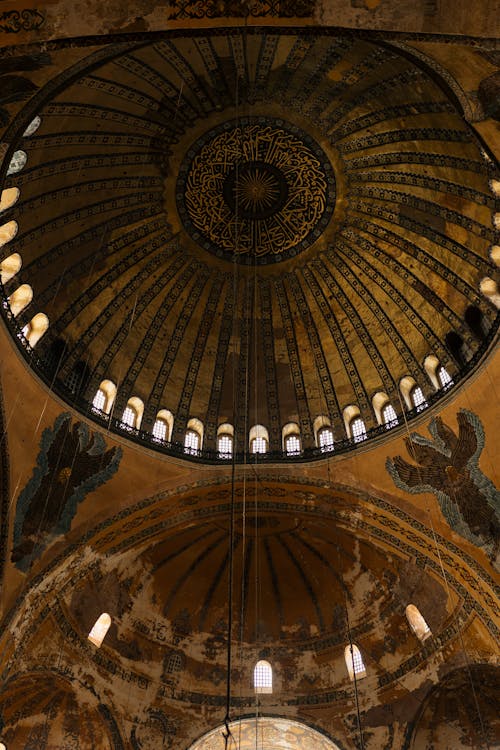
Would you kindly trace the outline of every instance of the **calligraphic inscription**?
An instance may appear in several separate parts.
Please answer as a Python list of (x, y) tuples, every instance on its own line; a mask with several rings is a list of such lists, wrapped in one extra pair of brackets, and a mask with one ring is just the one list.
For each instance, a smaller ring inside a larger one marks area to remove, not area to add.
[(177, 203), (180, 216), (186, 229), (201, 246), (221, 257), (234, 258), (243, 263), (270, 263), (292, 257), (316, 240), (329, 222), (335, 205), (335, 180), (332, 167), (325, 153), (311, 137), (284, 121), (259, 118), (246, 118), (237, 122), (227, 122), (204, 135), (189, 151), (181, 167), (177, 184)]
[(315, 4), (314, 0), (254, 0), (250, 3), (245, 0), (206, 0), (202, 2), (198, 0), (172, 0), (169, 9), (169, 20), (178, 20), (229, 17), (244, 18), (248, 16), (255, 17), (291, 17), (300, 18), (312, 16)]

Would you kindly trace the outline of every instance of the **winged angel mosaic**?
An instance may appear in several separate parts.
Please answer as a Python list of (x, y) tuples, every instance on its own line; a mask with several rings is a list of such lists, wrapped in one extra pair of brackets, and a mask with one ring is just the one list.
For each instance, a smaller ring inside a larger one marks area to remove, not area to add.
[(414, 432), (405, 441), (408, 453), (415, 463), (409, 463), (400, 456), (387, 460), (386, 467), (396, 486), (412, 494), (431, 492), (436, 495), (442, 512), (451, 528), (474, 544), (483, 548), (497, 568), (500, 546), (500, 493), (492, 482), (483, 474), (478, 465), (479, 458), (484, 446), (484, 429), (477, 415), (462, 408), (457, 415), (458, 435), (438, 417), (432, 419), (428, 427), (432, 440)]
[(105, 441), (100, 434), (91, 432), (85, 424), (78, 422), (72, 424), (70, 413), (62, 413), (56, 420), (53, 426), (43, 431), (36, 466), (30, 479), (20, 494), (17, 502), (14, 529), (14, 544), (11, 559), (20, 570), (26, 571), (34, 559), (39, 556), (54, 538), (68, 532), (79, 505), (86, 496), (110, 479), (118, 469), (122, 453), (120, 448), (106, 449)]

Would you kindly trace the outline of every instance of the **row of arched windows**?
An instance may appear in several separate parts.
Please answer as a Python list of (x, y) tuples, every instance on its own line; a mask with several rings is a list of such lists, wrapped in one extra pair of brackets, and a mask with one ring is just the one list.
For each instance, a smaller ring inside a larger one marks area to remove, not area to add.
[[(38, 312), (22, 329), (22, 334), (30, 346), (34, 347), (49, 327), (49, 320), (44, 313)], [(30, 285), (24, 283), (17, 286), (8, 297), (9, 306), (12, 314), (17, 318), (32, 301), (33, 291)], [(22, 259), (19, 253), (13, 253), (0, 261), (0, 278), (3, 285), (13, 280), (22, 268)], [(20, 190), (16, 187), (10, 187), (3, 190), (0, 195), (0, 215), (14, 206), (20, 198)], [(16, 237), (18, 230), (18, 223), (13, 219), (0, 225), (0, 250)], [(20, 172), (25, 166), (27, 159), (26, 151), (18, 150), (14, 154), (9, 165), (7, 176)], [(39, 127), (42, 119), (37, 115), (22, 134), (24, 138), (30, 137)]]
[[(399, 424), (399, 418), (388, 396), (383, 392), (378, 392), (373, 396), (372, 405), (378, 424), (390, 429)], [(366, 426), (357, 405), (349, 404), (343, 411), (344, 422), (347, 436), (357, 443), (364, 441), (368, 436)], [(402, 397), (408, 408), (420, 411), (428, 406), (422, 390), (413, 378), (405, 376), (400, 383)], [(184, 449), (186, 453), (196, 455), (203, 447), (204, 425), (198, 418), (193, 418), (188, 421), (184, 435)], [(334, 435), (330, 419), (326, 416), (320, 415), (313, 423), (316, 444), (323, 452), (334, 451)], [(434, 355), (429, 355), (423, 364), (436, 390), (449, 388), (453, 383), (451, 376)], [(140, 398), (133, 396), (128, 401), (120, 418), (123, 429), (140, 429), (145, 404)], [(93, 409), (106, 414), (111, 413), (117, 390), (116, 385), (107, 379), (102, 381), (93, 399)], [(173, 430), (174, 416), (169, 409), (161, 409), (157, 414), (152, 430), (153, 441), (162, 442), (170, 442)], [(287, 456), (295, 456), (303, 452), (299, 425), (293, 421), (285, 425), (282, 430), (282, 449)], [(229, 422), (219, 425), (217, 436), (217, 451), (220, 458), (229, 458), (233, 455), (234, 427)], [(266, 454), (269, 448), (269, 434), (265, 426), (258, 424), (250, 428), (249, 435), (249, 449), (252, 454)]]
[[(367, 672), (361, 652), (357, 644), (351, 642), (345, 646), (344, 655), (347, 670), (351, 681), (361, 679), (366, 676)], [(256, 694), (270, 694), (273, 690), (273, 672), (271, 664), (266, 660), (259, 660), (255, 665), (253, 672), (253, 686)], [(416, 637), (422, 642), (432, 635), (431, 631), (423, 616), (414, 604), (409, 604), (406, 608), (405, 613), (409, 624)], [(88, 635), (88, 640), (93, 643), (96, 647), (100, 647), (108, 631), (112, 621), (109, 613), (102, 613), (97, 620)]]

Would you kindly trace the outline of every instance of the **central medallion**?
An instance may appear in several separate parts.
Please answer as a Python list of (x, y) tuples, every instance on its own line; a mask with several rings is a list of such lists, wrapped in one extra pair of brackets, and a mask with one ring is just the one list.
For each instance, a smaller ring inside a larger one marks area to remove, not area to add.
[(330, 220), (335, 204), (335, 181), (331, 164), (321, 147), (309, 136), (291, 124), (269, 118), (246, 118), (227, 122), (208, 132), (191, 147), (180, 169), (177, 184), (177, 201), (179, 213), (186, 229), (202, 247), (218, 256), (248, 264), (277, 262), (296, 255), (314, 242), (320, 235)]

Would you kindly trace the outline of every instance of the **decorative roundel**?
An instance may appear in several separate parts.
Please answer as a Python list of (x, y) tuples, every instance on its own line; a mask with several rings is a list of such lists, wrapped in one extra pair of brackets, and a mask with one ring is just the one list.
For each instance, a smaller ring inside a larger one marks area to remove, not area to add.
[(335, 180), (332, 167), (325, 153), (311, 137), (296, 127), (281, 120), (269, 118), (246, 118), (227, 122), (208, 132), (191, 147), (180, 169), (177, 185), (177, 201), (179, 213), (186, 229), (202, 247), (217, 255), (248, 264), (277, 262), (294, 256), (317, 239), (329, 222), (335, 205)]

